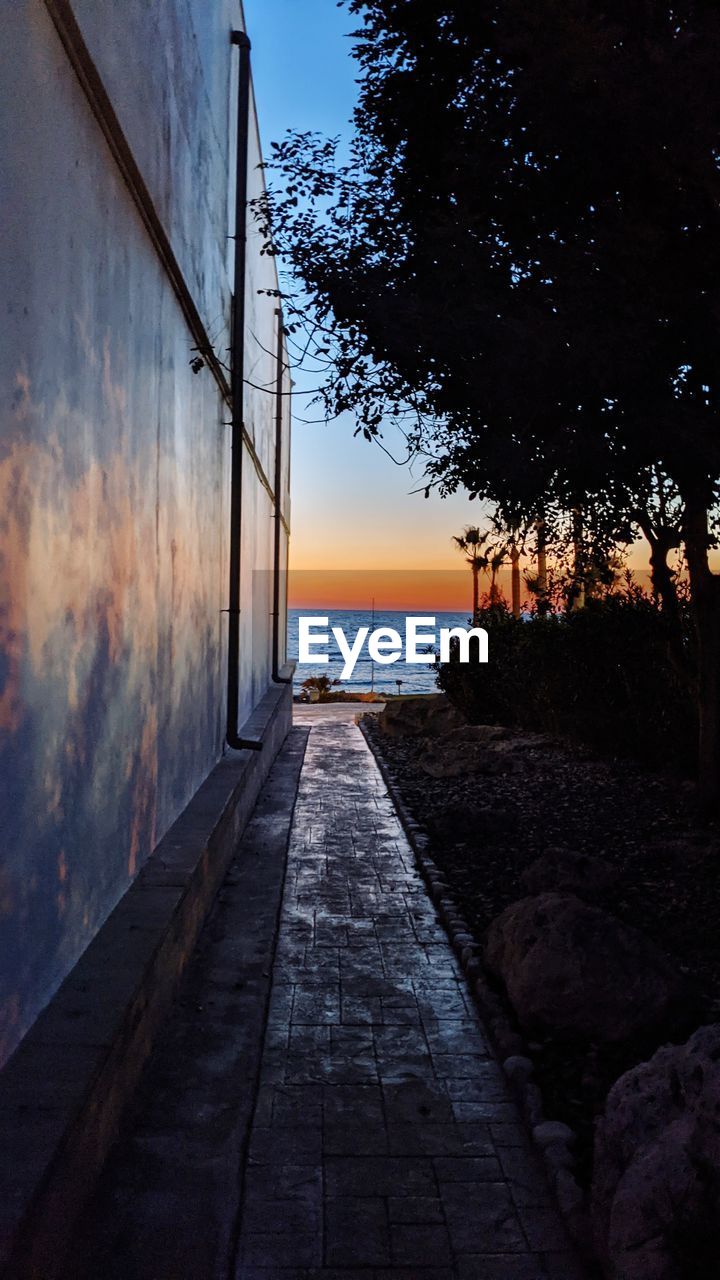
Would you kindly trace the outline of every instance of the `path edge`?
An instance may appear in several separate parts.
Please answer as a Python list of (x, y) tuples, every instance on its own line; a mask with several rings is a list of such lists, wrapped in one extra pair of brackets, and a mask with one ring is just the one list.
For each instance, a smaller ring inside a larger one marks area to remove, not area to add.
[(518, 1104), (529, 1138), (539, 1154), (557, 1207), (572, 1240), (585, 1263), (594, 1269), (598, 1264), (590, 1243), (592, 1238), (588, 1200), (575, 1175), (576, 1162), (573, 1153), (576, 1139), (571, 1127), (547, 1119), (544, 1113), (542, 1095), (534, 1077), (534, 1067), (526, 1043), (512, 1025), (501, 999), (493, 989), (482, 956), (482, 948), (461, 913), (446, 878), (430, 854), (431, 838), (426, 828), (414, 818), (401, 794), (395, 773), (389, 766), (367, 729), (364, 717), (357, 717), (356, 722), (380, 772), (415, 857), (416, 865), (463, 971), (484, 1027)]

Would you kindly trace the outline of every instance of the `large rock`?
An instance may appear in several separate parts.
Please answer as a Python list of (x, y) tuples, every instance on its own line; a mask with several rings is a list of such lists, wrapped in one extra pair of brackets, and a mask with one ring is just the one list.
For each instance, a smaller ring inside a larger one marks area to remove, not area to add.
[(542, 1029), (608, 1043), (622, 1041), (653, 1031), (668, 1032), (675, 1024), (683, 993), (683, 983), (672, 962), (647, 937), (573, 895), (549, 893), (523, 899), (512, 905), (490, 925), (485, 952), (487, 966), (501, 978), (523, 1027)]
[(561, 847), (554, 847), (546, 850), (544, 854), (528, 866), (520, 877), (524, 887), (530, 895), (553, 892), (574, 894), (583, 899), (591, 899), (617, 881), (618, 874), (615, 868), (605, 860), (588, 854)]
[(498, 725), (464, 725), (445, 733), (427, 744), (427, 749), (420, 757), (419, 764), (423, 771), (435, 778), (454, 777), (466, 774), (478, 774), (493, 775), (516, 772), (529, 751), (546, 746), (551, 740), (545, 735), (523, 733)]
[(454, 777), (472, 773), (498, 773), (508, 768), (507, 760), (497, 754), (497, 748), (511, 737), (511, 730), (500, 726), (484, 725), (463, 725), (445, 733), (427, 745), (427, 749), (419, 758), (420, 768), (431, 777), (438, 778)]
[(378, 725), (381, 731), (391, 736), (432, 737), (445, 734), (464, 725), (465, 721), (462, 715), (449, 701), (443, 693), (435, 695), (425, 695), (388, 702), (384, 710), (377, 718)]
[(608, 1261), (608, 1273), (619, 1280), (654, 1280), (703, 1279), (720, 1275), (720, 1026), (703, 1027), (684, 1045), (661, 1048), (651, 1059), (621, 1077), (608, 1095), (604, 1117), (599, 1122), (596, 1135), (592, 1191), (592, 1215), (598, 1252)]

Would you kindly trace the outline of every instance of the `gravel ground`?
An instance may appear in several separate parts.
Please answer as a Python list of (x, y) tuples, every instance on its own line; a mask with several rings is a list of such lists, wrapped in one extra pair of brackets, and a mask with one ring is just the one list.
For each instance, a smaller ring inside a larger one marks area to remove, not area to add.
[[(619, 874), (611, 886), (594, 897), (595, 903), (647, 934), (674, 958), (697, 992), (696, 1004), (688, 1010), (687, 1035), (698, 1025), (720, 1019), (720, 842), (717, 826), (704, 824), (697, 818), (692, 785), (676, 777), (651, 773), (626, 759), (601, 758), (583, 748), (541, 737), (513, 756), (513, 765), (496, 773), (435, 779), (423, 772), (417, 763), (425, 744), (416, 738), (390, 738), (372, 721), (367, 725), (374, 744), (397, 775), (399, 788), (414, 817), (429, 829), (434, 860), (446, 875), (478, 940), (482, 942), (489, 923), (510, 903), (527, 895), (519, 878), (524, 869), (550, 847), (562, 846), (608, 860)], [(589, 1174), (594, 1117), (602, 1111), (607, 1090), (620, 1073), (652, 1053), (657, 1044), (634, 1044), (612, 1049), (548, 1037), (530, 1043), (548, 1114), (572, 1125), (580, 1134), (582, 1153), (581, 1173)]]

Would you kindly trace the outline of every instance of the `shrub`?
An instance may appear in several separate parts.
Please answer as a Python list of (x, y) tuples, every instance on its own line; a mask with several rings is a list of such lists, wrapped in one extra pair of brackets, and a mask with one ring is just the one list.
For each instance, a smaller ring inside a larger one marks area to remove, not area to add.
[(631, 755), (651, 765), (691, 770), (695, 766), (697, 727), (694, 699), (694, 644), (691, 624), (685, 612), (673, 627), (652, 599), (632, 587), (570, 613), (537, 614), (518, 620), (503, 606), (483, 609), (478, 621), (489, 633), (489, 664), (460, 664), (456, 645), (449, 663), (441, 665), (437, 684), (473, 723), (500, 723), (573, 738), (606, 752)]
[(319, 694), (321, 700), (332, 692), (335, 686), (339, 685), (340, 681), (336, 679), (332, 679), (326, 675), (307, 677), (302, 683), (302, 689), (308, 692), (315, 691)]
[(309, 677), (303, 681), (301, 687), (305, 695), (309, 696), (315, 691), (318, 695), (316, 701), (321, 703), (332, 702), (352, 702), (373, 703), (383, 701), (385, 696), (377, 693), (367, 693), (349, 692), (338, 688), (342, 681), (323, 675)]

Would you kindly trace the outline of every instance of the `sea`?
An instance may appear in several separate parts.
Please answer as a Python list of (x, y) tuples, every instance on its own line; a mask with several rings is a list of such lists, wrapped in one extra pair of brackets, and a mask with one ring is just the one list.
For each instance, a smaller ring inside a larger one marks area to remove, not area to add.
[[(307, 677), (326, 675), (332, 680), (339, 679), (345, 662), (332, 634), (332, 627), (341, 628), (349, 644), (353, 643), (359, 629), (366, 626), (372, 630), (388, 627), (398, 632), (405, 644), (406, 619), (409, 615), (400, 611), (375, 611), (316, 609), (289, 609), (288, 618), (288, 657), (297, 662), (299, 629), (298, 622), (299, 617), (327, 617), (330, 642), (326, 649), (329, 661), (325, 664), (297, 666), (294, 679), (294, 692), (299, 693), (303, 682)], [(437, 692), (436, 678), (437, 666), (405, 663), (404, 656), (391, 665), (380, 665), (369, 658), (366, 642), (350, 679), (338, 685), (338, 690), (353, 693), (366, 692), (416, 694)], [(433, 615), (430, 610), (423, 610), (418, 616), (434, 616), (439, 645), (439, 630), (444, 627), (466, 627), (470, 626), (468, 612), (437, 612)]]

